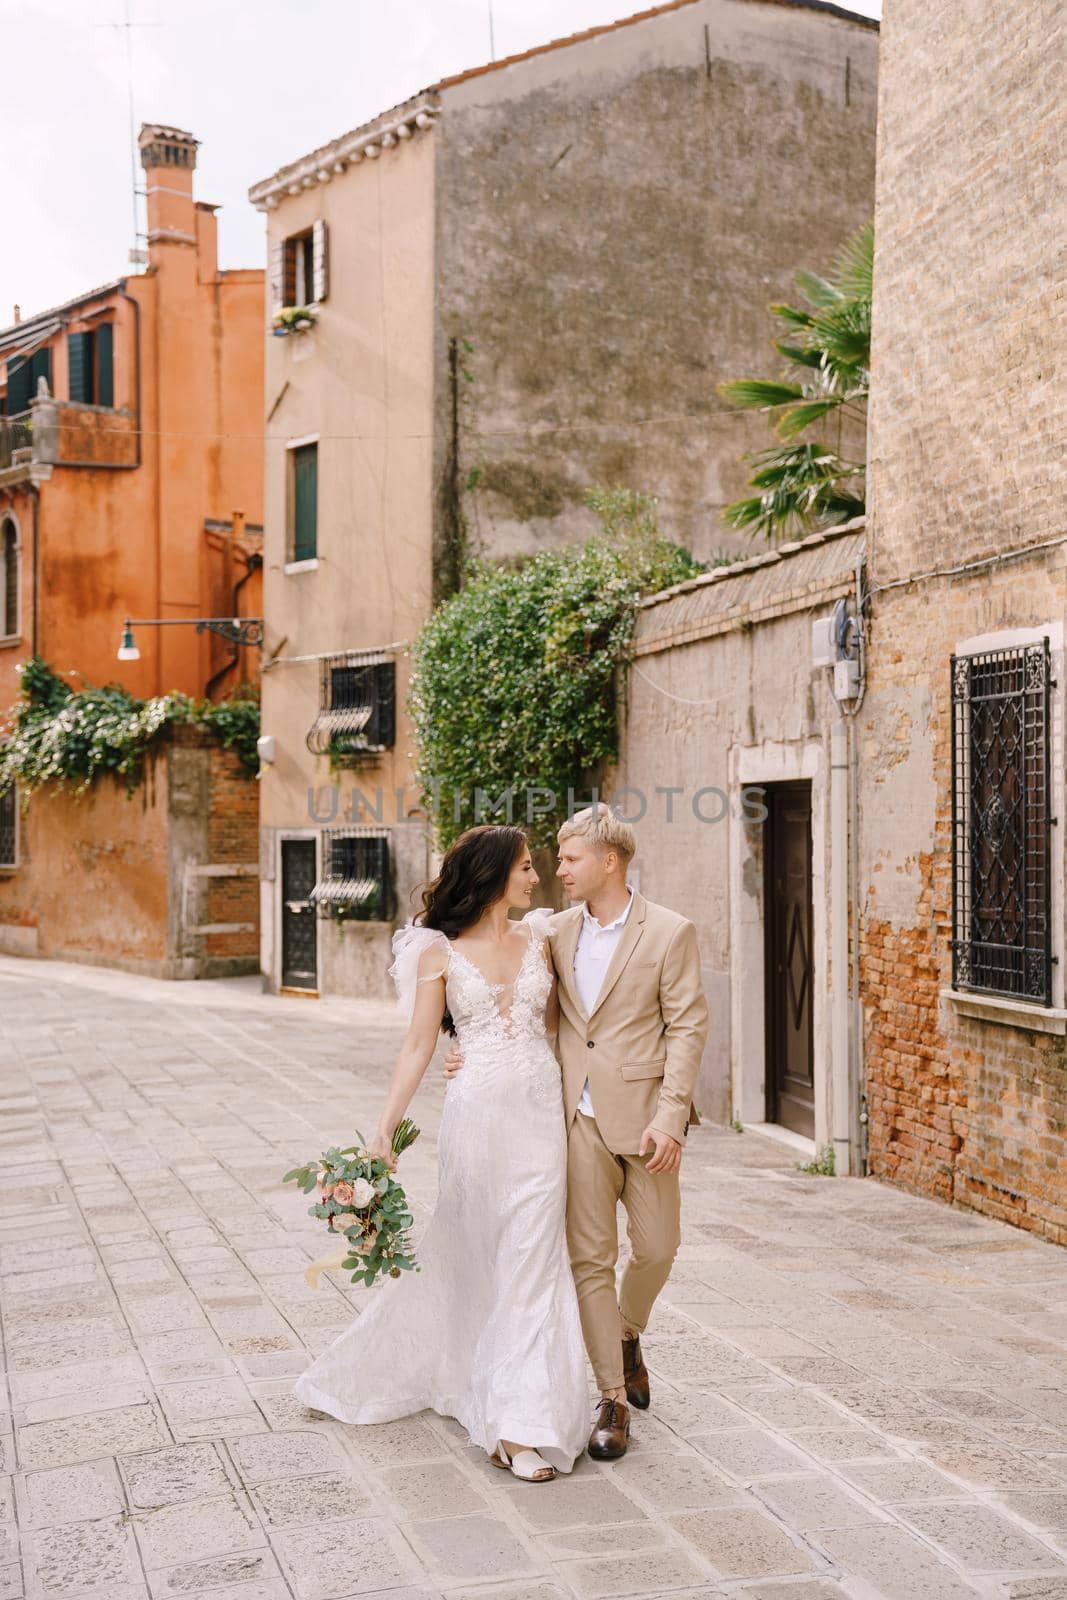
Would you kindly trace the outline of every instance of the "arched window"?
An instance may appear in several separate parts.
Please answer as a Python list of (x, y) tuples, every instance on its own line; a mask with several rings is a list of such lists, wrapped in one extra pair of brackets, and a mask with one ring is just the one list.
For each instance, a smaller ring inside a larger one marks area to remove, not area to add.
[(0, 574), (3, 601), (2, 630), (4, 636), (11, 637), (17, 635), (19, 626), (19, 551), (17, 526), (11, 517), (3, 520), (0, 547), (2, 551), (2, 568)]

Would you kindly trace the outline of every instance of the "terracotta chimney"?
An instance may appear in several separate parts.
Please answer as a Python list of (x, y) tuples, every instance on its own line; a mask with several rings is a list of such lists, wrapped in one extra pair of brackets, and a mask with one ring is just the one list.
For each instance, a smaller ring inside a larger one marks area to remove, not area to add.
[(218, 275), (217, 219), (215, 215), (218, 206), (198, 200), (195, 204), (195, 224), (197, 239), (197, 278), (201, 283), (214, 281)]
[(196, 247), (197, 235), (192, 189), (198, 141), (188, 132), (162, 125), (143, 124), (139, 136), (140, 157), (146, 176), (149, 265), (158, 266), (167, 247)]

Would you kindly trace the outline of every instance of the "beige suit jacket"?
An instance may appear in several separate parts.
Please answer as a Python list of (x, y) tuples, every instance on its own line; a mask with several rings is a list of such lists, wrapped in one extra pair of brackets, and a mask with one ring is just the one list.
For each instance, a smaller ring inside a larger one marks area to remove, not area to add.
[(706, 1040), (708, 1021), (695, 929), (689, 920), (635, 893), (631, 911), (610, 961), (596, 1005), (588, 1016), (578, 996), (573, 964), (584, 913), (581, 905), (556, 914), (549, 923), (550, 945), (558, 980), (560, 1008), (559, 1046), (566, 1121), (570, 1129), (587, 1075), (597, 1124), (606, 1145), (615, 1155), (637, 1154), (643, 1132), (650, 1125), (682, 1142), (696, 1113), (691, 1100)]

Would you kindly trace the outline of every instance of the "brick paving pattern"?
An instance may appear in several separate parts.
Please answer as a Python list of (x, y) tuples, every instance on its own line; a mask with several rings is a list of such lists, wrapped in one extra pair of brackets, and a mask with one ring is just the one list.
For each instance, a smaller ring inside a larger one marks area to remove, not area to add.
[[(378, 1428), (350, 1429), (306, 1410), (289, 1393), (292, 1380), (367, 1298), (335, 1276), (310, 1289), (304, 1269), (330, 1242), (280, 1172), (373, 1119), (399, 1033), (382, 1006), (265, 998), (251, 981), (173, 985), (88, 969), (0, 959), (0, 1281), (7, 1376), (0, 1595), (118, 1600), (337, 1600), (343, 1596), (606, 1600), (625, 1595), (746, 1596), (751, 1600), (969, 1600), (1067, 1600), (1067, 1254), (1004, 1225), (868, 1182), (805, 1177), (776, 1143), (703, 1126), (691, 1135), (684, 1168), (684, 1247), (645, 1347), (653, 1380), (653, 1411), (635, 1418), (632, 1449), (620, 1464), (589, 1462), (545, 1488), (519, 1484), (490, 1468), (456, 1425), (427, 1414)], [(425, 1135), (404, 1160), (404, 1177), (423, 1217), (432, 1201), (442, 1082), (435, 1066), (415, 1109)]]

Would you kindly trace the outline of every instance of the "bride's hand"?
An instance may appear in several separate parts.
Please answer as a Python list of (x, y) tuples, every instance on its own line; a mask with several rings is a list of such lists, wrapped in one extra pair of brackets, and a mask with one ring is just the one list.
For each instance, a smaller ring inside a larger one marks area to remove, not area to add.
[(446, 1080), (446, 1085), (462, 1070), (464, 1063), (464, 1058), (457, 1042), (454, 1040), (444, 1062), (444, 1073)]
[(392, 1151), (392, 1139), (378, 1130), (367, 1147), (370, 1159), (379, 1159), (386, 1162), (391, 1173), (396, 1171), (398, 1159)]

